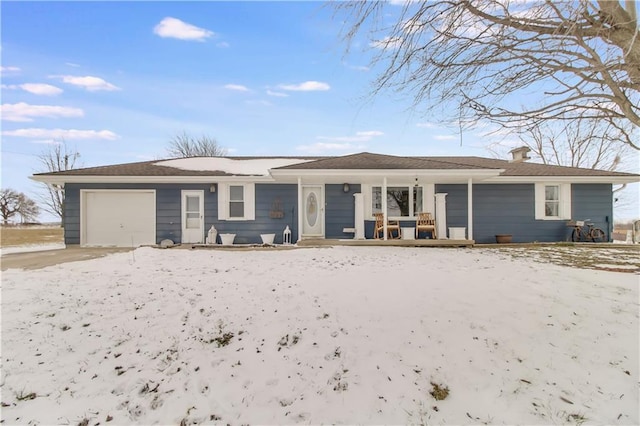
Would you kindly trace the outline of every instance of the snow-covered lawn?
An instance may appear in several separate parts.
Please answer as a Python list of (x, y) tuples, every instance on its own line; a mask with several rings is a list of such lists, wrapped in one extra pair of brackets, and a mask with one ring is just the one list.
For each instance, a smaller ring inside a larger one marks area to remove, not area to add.
[(27, 423), (68, 424), (185, 424), (206, 423), (241, 424), (398, 423), (629, 424), (639, 424), (638, 274), (579, 269), (534, 261), (491, 249), (440, 249), (361, 247), (337, 247), (319, 249), (235, 251), (213, 250), (163, 250), (148, 248), (32, 271), (10, 270), (2, 274), (2, 418), (4, 424)]

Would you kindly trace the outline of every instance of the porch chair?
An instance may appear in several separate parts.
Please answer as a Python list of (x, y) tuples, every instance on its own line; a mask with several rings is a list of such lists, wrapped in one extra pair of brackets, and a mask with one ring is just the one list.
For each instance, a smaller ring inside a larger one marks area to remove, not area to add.
[(430, 232), (433, 239), (437, 239), (435, 219), (433, 218), (432, 213), (426, 212), (418, 213), (416, 221), (416, 238), (419, 238), (419, 231)]
[[(382, 231), (382, 235), (384, 235), (384, 213), (374, 213), (375, 220), (374, 231), (374, 239), (380, 239), (380, 234)], [(399, 221), (395, 220), (388, 220), (387, 225), (388, 238), (393, 238), (393, 231), (396, 231), (397, 234), (396, 239), (401, 239), (400, 229), (400, 225)]]

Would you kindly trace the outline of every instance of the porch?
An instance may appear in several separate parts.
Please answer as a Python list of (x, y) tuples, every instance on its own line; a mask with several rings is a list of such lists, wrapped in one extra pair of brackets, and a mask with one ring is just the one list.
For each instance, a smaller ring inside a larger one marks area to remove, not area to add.
[(381, 239), (333, 239), (311, 238), (305, 238), (297, 242), (297, 246), (304, 247), (339, 246), (386, 246), (409, 247), (471, 247), (475, 244), (475, 240), (470, 240), (462, 239), (458, 240), (450, 239), (389, 239), (385, 240)]

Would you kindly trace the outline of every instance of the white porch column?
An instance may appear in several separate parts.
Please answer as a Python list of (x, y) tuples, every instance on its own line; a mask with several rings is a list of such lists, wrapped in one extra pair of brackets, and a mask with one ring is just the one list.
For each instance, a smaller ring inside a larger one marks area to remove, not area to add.
[(467, 236), (468, 240), (473, 240), (473, 189), (472, 178), (468, 178), (468, 183), (467, 189), (468, 195), (468, 213), (467, 211), (468, 219), (468, 225), (467, 227), (468, 231)]
[(298, 240), (299, 242), (302, 238), (303, 215), (303, 203), (302, 196), (303, 196), (302, 189), (302, 180), (299, 176), (298, 181), (298, 236)]
[(439, 239), (447, 239), (447, 229), (446, 206), (446, 199), (447, 193), (436, 193), (435, 196), (436, 203), (435, 207), (436, 227), (436, 231)]
[(384, 177), (382, 186), (381, 191), (382, 205), (383, 217), (384, 223), (383, 221), (384, 231), (383, 229), (384, 236), (383, 240), (387, 240), (387, 232), (388, 234), (387, 227), (387, 179), (388, 178)]
[(364, 225), (364, 198), (362, 193), (353, 193), (355, 205), (355, 211), (354, 224), (355, 230), (354, 239), (360, 240), (365, 238)]

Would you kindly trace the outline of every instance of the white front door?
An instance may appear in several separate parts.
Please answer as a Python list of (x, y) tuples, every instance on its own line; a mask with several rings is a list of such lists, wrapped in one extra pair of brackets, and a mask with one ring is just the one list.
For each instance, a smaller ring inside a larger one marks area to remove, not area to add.
[(198, 190), (184, 190), (182, 193), (182, 243), (203, 243), (204, 239), (204, 191)]
[(303, 199), (303, 222), (302, 237), (318, 237), (324, 236), (324, 209), (323, 186), (304, 186), (302, 191)]

